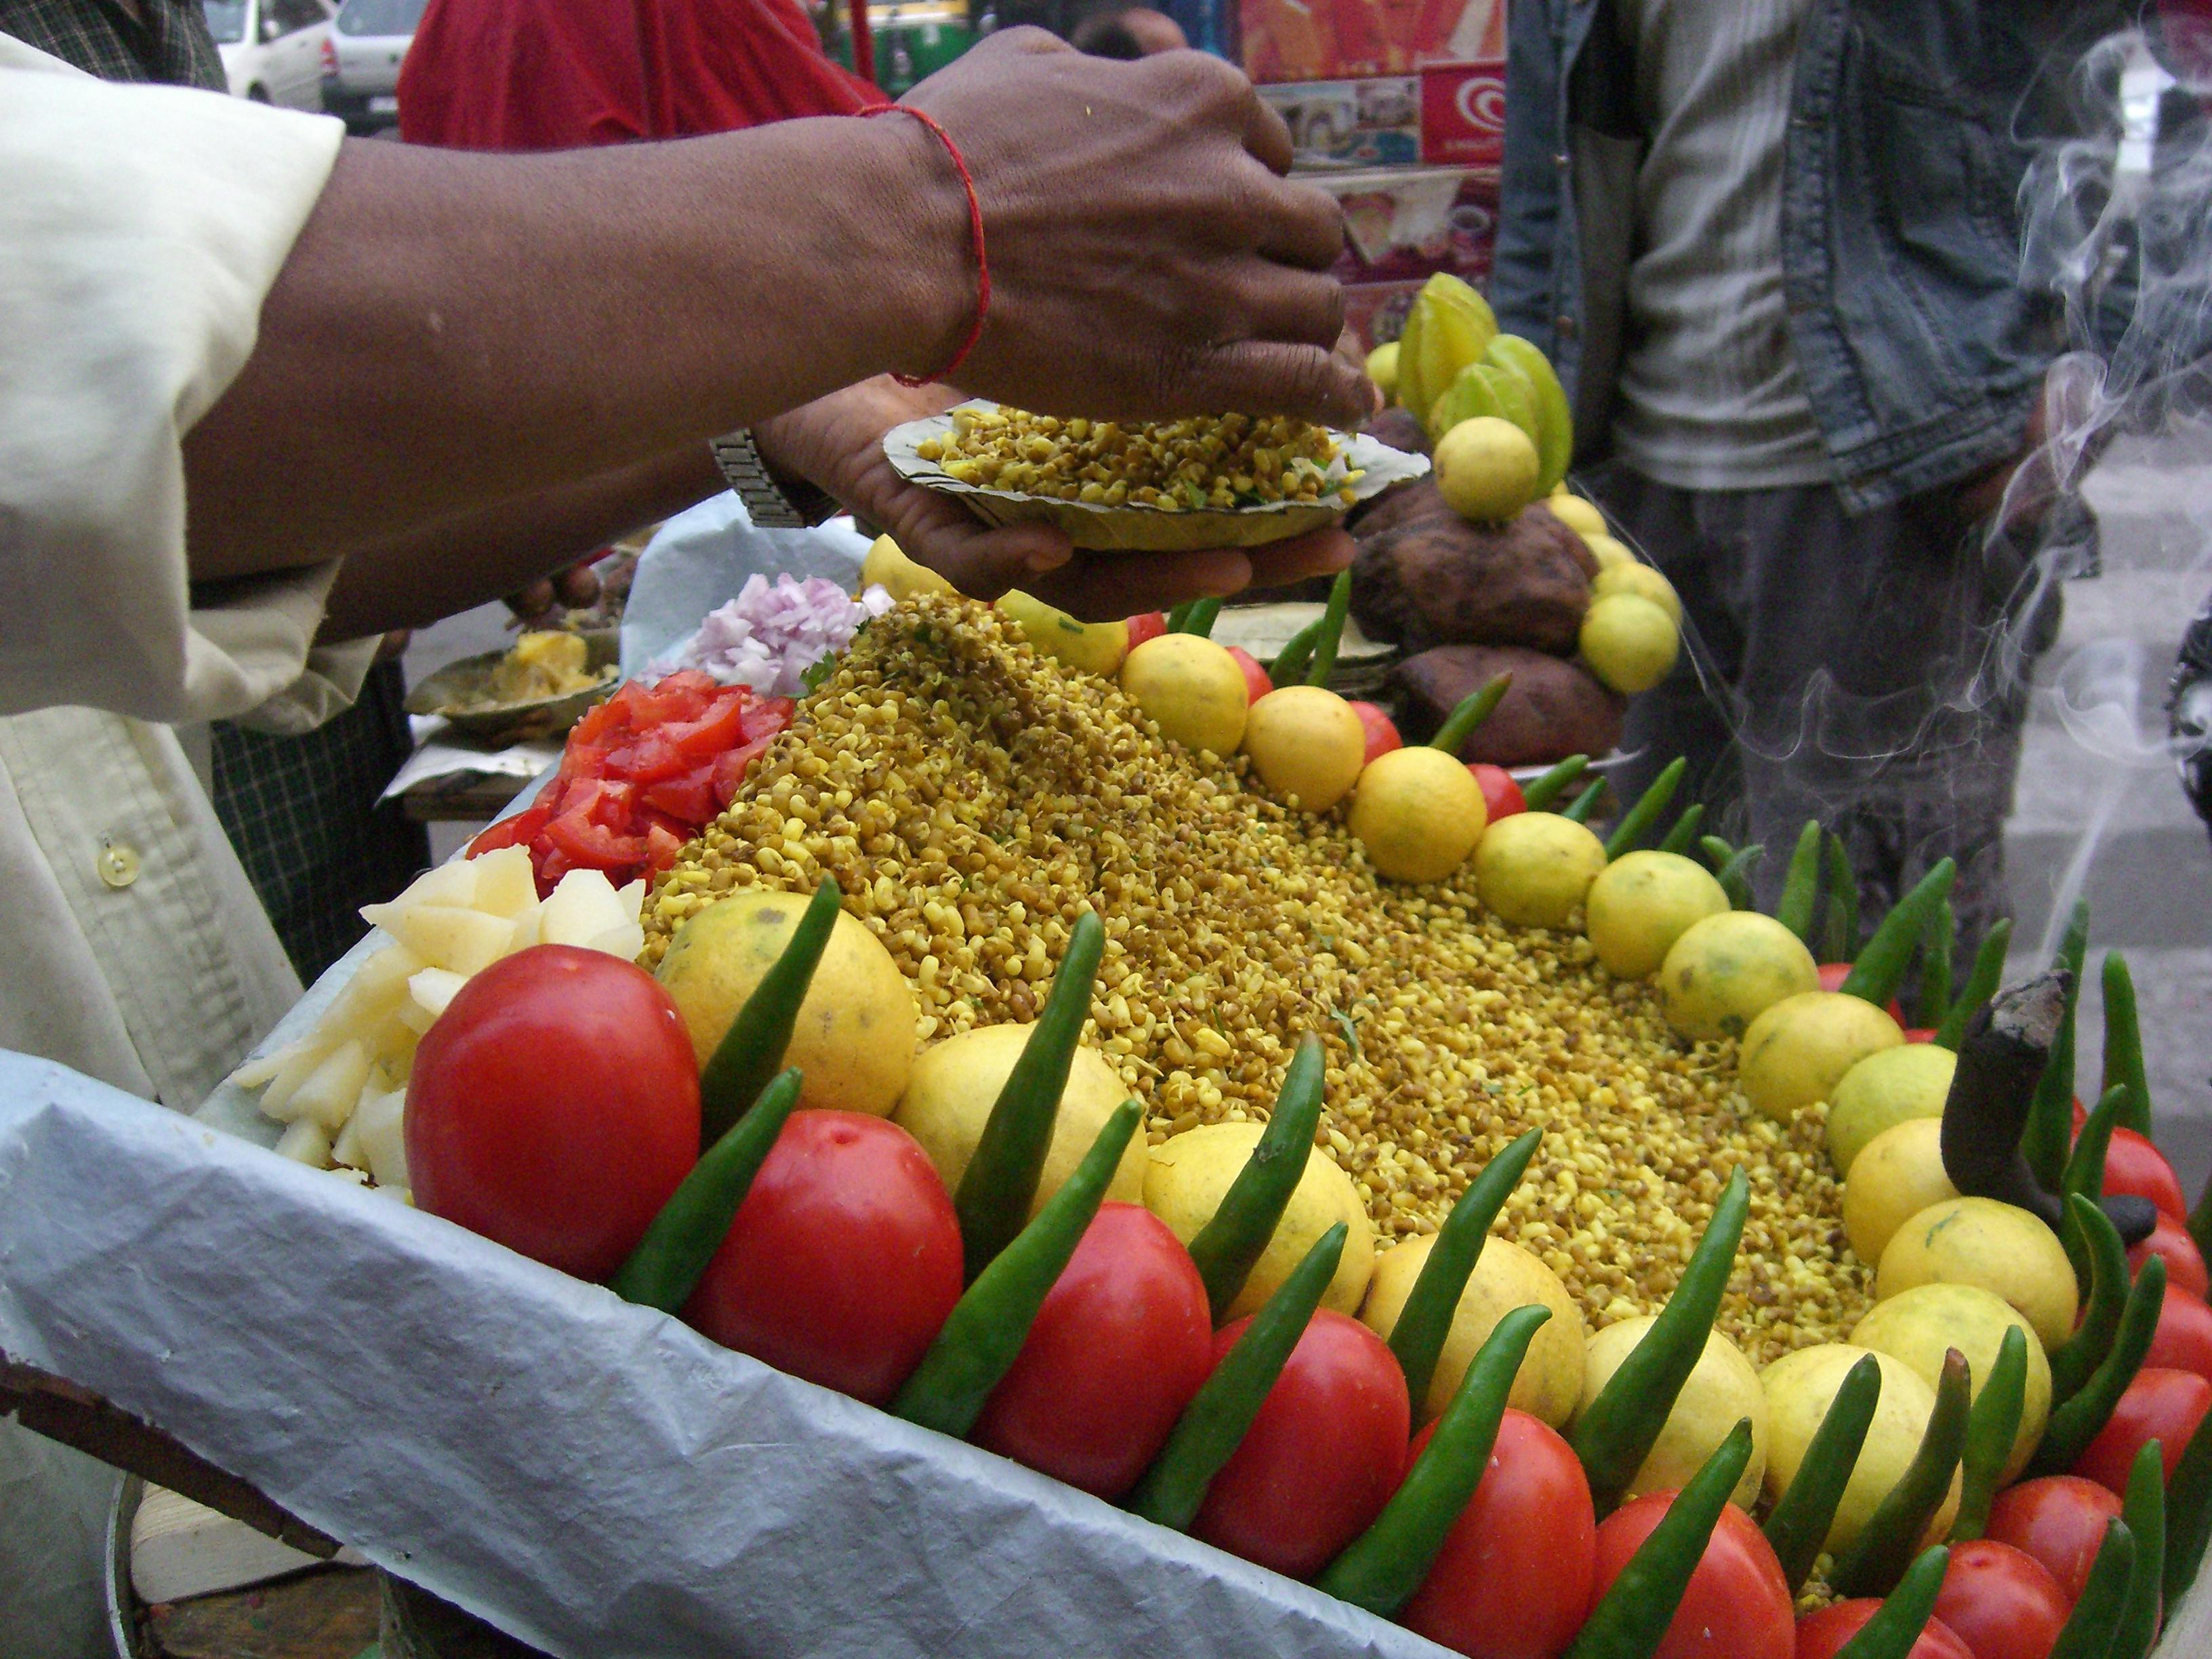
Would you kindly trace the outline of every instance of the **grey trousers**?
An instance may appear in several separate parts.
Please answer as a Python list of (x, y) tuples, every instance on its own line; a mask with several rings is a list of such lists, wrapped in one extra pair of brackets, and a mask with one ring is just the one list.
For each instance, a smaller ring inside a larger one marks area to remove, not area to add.
[(1685, 606), (1685, 651), (1669, 679), (1631, 703), (1622, 747), (1643, 751), (1621, 783), (1627, 800), (1677, 754), (1690, 759), (1682, 797), (1706, 803), (1709, 826), (1736, 844), (1765, 848), (1753, 883), (1762, 908), (1771, 907), (1802, 824), (1815, 817), (1843, 839), (1860, 886), (1863, 933), (1938, 859), (1955, 859), (1960, 969), (1989, 924), (2008, 913), (2002, 835), (2020, 762), (2028, 671), (2057, 632), (2057, 587), (2032, 579), (2030, 559), (2008, 542), (1989, 548), (1948, 499), (1929, 496), (1853, 518), (1827, 486), (1698, 493), (1661, 484), (1616, 463), (1583, 481), (1637, 548), (1674, 582)]

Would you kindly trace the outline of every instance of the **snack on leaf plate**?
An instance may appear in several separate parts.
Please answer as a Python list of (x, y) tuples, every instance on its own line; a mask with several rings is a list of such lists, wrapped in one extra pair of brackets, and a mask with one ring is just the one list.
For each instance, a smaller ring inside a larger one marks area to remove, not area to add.
[[(1292, 470), (1312, 478), (1319, 495), (1316, 500), (1261, 500), (1263, 479), (1253, 477), (1254, 489), (1232, 492), (1244, 505), (1208, 505), (1217, 498), (1195, 484), (1176, 494), (1186, 505), (1088, 501), (964, 480), (945, 470), (956, 462), (941, 450), (963, 421), (1030, 419), (991, 402), (977, 401), (893, 429), (884, 438), (885, 454), (901, 476), (933, 489), (960, 496), (978, 516), (994, 524), (1041, 520), (1065, 531), (1079, 548), (1121, 550), (1179, 550), (1215, 546), (1255, 546), (1326, 526), (1392, 485), (1425, 475), (1430, 466), (1425, 457), (1397, 451), (1370, 437), (1330, 431), (1324, 434), (1334, 453), (1325, 465), (1304, 456), (1292, 459)], [(1157, 430), (1133, 423), (1123, 429), (1132, 434)], [(1109, 424), (1066, 422), (1062, 428)], [(1040, 459), (1050, 456), (1049, 444), (1040, 448)]]

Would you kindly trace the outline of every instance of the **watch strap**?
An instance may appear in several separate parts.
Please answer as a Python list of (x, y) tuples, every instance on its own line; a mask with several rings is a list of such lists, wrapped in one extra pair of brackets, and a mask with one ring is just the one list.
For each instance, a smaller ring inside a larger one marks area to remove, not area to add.
[(823, 521), (836, 510), (836, 502), (826, 494), (807, 484), (793, 490), (779, 482), (762, 457), (750, 429), (739, 428), (711, 441), (710, 448), (725, 481), (743, 502), (754, 526), (762, 528), (805, 528)]

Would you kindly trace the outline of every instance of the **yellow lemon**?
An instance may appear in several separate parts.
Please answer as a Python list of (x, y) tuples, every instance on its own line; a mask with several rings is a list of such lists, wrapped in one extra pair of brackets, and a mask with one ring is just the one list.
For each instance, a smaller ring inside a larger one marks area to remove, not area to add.
[[(1339, 1221), (1349, 1231), (1340, 1263), (1322, 1298), (1322, 1305), (1349, 1315), (1358, 1310), (1375, 1265), (1373, 1230), (1356, 1186), (1318, 1147), (1310, 1152), (1302, 1176), (1280, 1220), (1247, 1281), (1225, 1313), (1226, 1321), (1255, 1312), (1302, 1260), (1316, 1239)], [(1212, 1218), (1262, 1135), (1263, 1125), (1246, 1121), (1202, 1126), (1170, 1137), (1150, 1151), (1143, 1191), (1143, 1203), (1188, 1245)]]
[[(1579, 1309), (1556, 1273), (1532, 1253), (1506, 1238), (1488, 1237), (1456, 1309), (1425, 1398), (1415, 1403), (1417, 1423), (1435, 1417), (1450, 1402), (1475, 1354), (1504, 1315), (1521, 1306), (1540, 1304), (1551, 1310), (1551, 1317), (1538, 1328), (1509, 1394), (1508, 1404), (1559, 1428), (1566, 1425), (1582, 1395), (1587, 1331)], [(1358, 1316), (1386, 1340), (1391, 1333), (1434, 1243), (1433, 1234), (1405, 1238), (1378, 1256), (1367, 1301)]]
[(1376, 347), (1368, 356), (1364, 369), (1368, 377), (1375, 382), (1387, 401), (1395, 401), (1398, 380), (1399, 342), (1393, 341)]
[(1739, 1083), (1753, 1108), (1778, 1121), (1787, 1123), (1802, 1108), (1826, 1099), (1853, 1065), (1869, 1054), (1903, 1045), (1903, 1030), (1887, 1012), (1854, 995), (1814, 989), (1789, 997), (1763, 1011), (1745, 1031), (1739, 1056)]
[(1031, 647), (1079, 670), (1110, 678), (1120, 668), (1128, 651), (1127, 621), (1086, 624), (1019, 590), (1009, 590), (997, 602), (997, 607)]
[(1607, 865), (1603, 845), (1584, 824), (1555, 813), (1526, 811), (1503, 817), (1486, 830), (1474, 849), (1477, 894), (1484, 906), (1513, 927), (1563, 928)]
[(1579, 652), (1594, 675), (1611, 690), (1633, 695), (1656, 686), (1672, 669), (1679, 654), (1680, 634), (1674, 619), (1660, 605), (1633, 592), (1615, 592), (1595, 598), (1584, 616), (1578, 637)]
[(1607, 569), (1640, 562), (1628, 547), (1610, 535), (1601, 532), (1583, 535), (1584, 544), (1600, 566), (1601, 575)]
[(2077, 1310), (2077, 1280), (2057, 1236), (2031, 1212), (1984, 1197), (1958, 1197), (1937, 1203), (1908, 1218), (1882, 1251), (1875, 1288), (1880, 1301), (1922, 1285), (1936, 1282), (1978, 1285), (2002, 1297), (2025, 1318), (2049, 1350), (2071, 1335)]
[(1379, 756), (1358, 775), (1348, 823), (1376, 871), (1389, 879), (1414, 882), (1438, 881), (1456, 870), (1484, 835), (1487, 812), (1479, 784), (1463, 763), (1431, 747), (1403, 747)]
[(1817, 965), (1803, 943), (1784, 925), (1756, 911), (1729, 911), (1691, 924), (1669, 948), (1660, 969), (1659, 984), (1665, 1017), (1678, 1031), (1698, 1040), (1742, 1035), (1753, 1018), (1787, 996), (1819, 988)]
[(1657, 972), (1674, 944), (1693, 922), (1730, 911), (1729, 898), (1711, 873), (1695, 861), (1678, 854), (1656, 851), (1635, 851), (1611, 862), (1595, 879), (1586, 896), (1586, 932), (1602, 965), (1618, 978), (1641, 979)]
[(2041, 1438), (2051, 1404), (2051, 1374), (2044, 1345), (2033, 1329), (2014, 1309), (1992, 1291), (1967, 1284), (1931, 1283), (1905, 1291), (1882, 1302), (1861, 1320), (1850, 1336), (1851, 1343), (1897, 1357), (1935, 1389), (1948, 1351), (1955, 1347), (1969, 1363), (1972, 1396), (1978, 1399), (1996, 1361), (2007, 1330), (2016, 1326), (2023, 1332), (2027, 1361), (2021, 1419), (2002, 1478), (2008, 1482), (2022, 1472)]
[(924, 593), (952, 594), (957, 590), (945, 576), (908, 557), (891, 537), (881, 534), (871, 545), (862, 563), (859, 580), (862, 589), (881, 585), (895, 599), (902, 600)]
[(1561, 487), (1552, 493), (1545, 503), (1549, 511), (1588, 543), (1592, 537), (1609, 537), (1608, 526), (1601, 513), (1591, 501)]
[(1294, 684), (1269, 692), (1250, 706), (1242, 745), (1272, 796), (1315, 812), (1326, 811), (1350, 791), (1363, 769), (1365, 745), (1364, 727), (1345, 699), (1322, 687)]
[(1534, 498), (1541, 468), (1538, 451), (1528, 434), (1512, 422), (1491, 415), (1461, 422), (1444, 433), (1435, 446), (1432, 461), (1437, 487), (1447, 504), (1463, 517), (1476, 522), (1501, 522), (1515, 516)]
[[(783, 1064), (803, 1069), (805, 1106), (884, 1115), (891, 1111), (906, 1085), (914, 1060), (920, 1011), (913, 992), (888, 950), (853, 915), (840, 912), (799, 1012)], [(753, 888), (741, 889), (692, 915), (677, 930), (656, 974), (684, 1020), (702, 1066), (709, 1060), (738, 1012), (781, 954), (808, 903), (808, 896)]]
[(1830, 1091), (1825, 1130), (1828, 1152), (1839, 1177), (1847, 1177), (1857, 1156), (1877, 1134), (1910, 1118), (1942, 1116), (1956, 1068), (1957, 1056), (1953, 1051), (1931, 1042), (1916, 1042), (1880, 1050), (1856, 1061)]
[(1644, 597), (1662, 608), (1679, 629), (1682, 617), (1681, 602), (1672, 583), (1654, 567), (1632, 559), (1603, 567), (1590, 586), (1594, 598), (1623, 592)]
[[(1840, 1553), (1854, 1543), (1881, 1501), (1895, 1486), (1917, 1453), (1935, 1405), (1934, 1389), (1909, 1366), (1891, 1354), (1874, 1353), (1881, 1377), (1875, 1412), (1822, 1547), (1827, 1553)], [(1760, 1376), (1768, 1402), (1770, 1438), (1765, 1483), (1769, 1496), (1778, 1500), (1797, 1474), (1809, 1443), (1851, 1368), (1875, 1350), (1832, 1342), (1801, 1348), (1773, 1362)], [(1932, 1537), (1944, 1536), (1957, 1510), (1958, 1484), (1956, 1477), (1930, 1528)]]
[(1245, 729), (1250, 701), (1249, 685), (1240, 667), (1224, 647), (1197, 634), (1170, 633), (1150, 639), (1129, 653), (1121, 667), (1121, 687), (1168, 738), (1189, 748), (1225, 757), (1235, 753)]
[(1876, 1136), (1861, 1151), (1844, 1184), (1842, 1212), (1847, 1240), (1863, 1261), (1878, 1266), (1887, 1244), (1905, 1224), (1929, 1206), (1959, 1195), (1942, 1164), (1940, 1144), (1940, 1119), (1910, 1119)]
[[(1681, 1488), (1742, 1419), (1751, 1420), (1753, 1455), (1731, 1498), (1747, 1510), (1757, 1498), (1764, 1474), (1768, 1436), (1766, 1398), (1757, 1370), (1738, 1346), (1714, 1330), (1671, 1409), (1651, 1449), (1625, 1491), (1623, 1502), (1653, 1492)], [(1577, 1416), (1586, 1411), (1655, 1322), (1653, 1316), (1622, 1319), (1595, 1334), (1589, 1342)]]
[[(997, 1099), (1035, 1027), (1025, 1022), (975, 1028), (934, 1043), (917, 1056), (891, 1120), (908, 1131), (928, 1155), (950, 1192), (957, 1190)], [(1114, 1111), (1132, 1093), (1108, 1059), (1096, 1050), (1080, 1044), (1074, 1052), (1031, 1210), (1032, 1215), (1073, 1172)], [(1109, 1201), (1141, 1202), (1147, 1152), (1140, 1134), (1125, 1150), (1105, 1195)]]

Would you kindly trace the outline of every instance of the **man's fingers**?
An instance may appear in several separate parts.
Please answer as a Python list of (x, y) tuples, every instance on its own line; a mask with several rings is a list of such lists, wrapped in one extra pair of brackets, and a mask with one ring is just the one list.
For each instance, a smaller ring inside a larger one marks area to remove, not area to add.
[(1334, 352), (1343, 332), (1344, 298), (1341, 285), (1324, 275), (1261, 264), (1234, 289), (1233, 333), (1249, 340), (1311, 345)]
[(1283, 181), (1268, 181), (1261, 200), (1261, 229), (1257, 252), (1267, 258), (1314, 271), (1328, 270), (1341, 253), (1346, 241), (1341, 204), (1328, 192), (1315, 186)]
[(1294, 157), (1294, 146), (1290, 131), (1279, 112), (1248, 87), (1245, 91), (1245, 125), (1243, 138), (1245, 149), (1278, 176), (1289, 174)]
[(1177, 400), (1194, 407), (1291, 415), (1344, 429), (1357, 428), (1376, 411), (1377, 393), (1372, 381), (1334, 354), (1328, 344), (1297, 345), (1250, 340), (1211, 348), (1190, 366), (1177, 390)]
[(553, 608), (556, 602), (554, 585), (550, 578), (541, 578), (529, 584), (506, 600), (507, 606), (518, 617), (526, 621), (541, 616)]
[(1343, 529), (1332, 526), (1247, 550), (1252, 568), (1251, 586), (1266, 588), (1282, 586), (1316, 577), (1333, 574), (1350, 566), (1357, 552), (1357, 544)]
[(562, 603), (573, 608), (584, 609), (596, 604), (601, 594), (601, 584), (598, 574), (587, 562), (570, 567), (556, 574), (552, 585)]
[(1012, 587), (1036, 592), (1036, 583), (1068, 563), (1073, 550), (1065, 533), (1044, 524), (1018, 524), (994, 528), (981, 527), (958, 503), (949, 503), (958, 519), (941, 521), (933, 517), (896, 535), (903, 552), (947, 578), (963, 595), (994, 601)]

